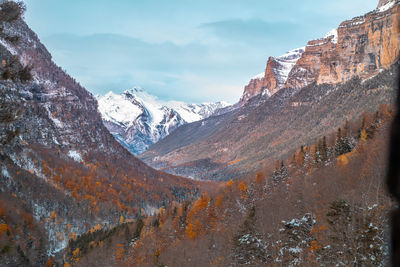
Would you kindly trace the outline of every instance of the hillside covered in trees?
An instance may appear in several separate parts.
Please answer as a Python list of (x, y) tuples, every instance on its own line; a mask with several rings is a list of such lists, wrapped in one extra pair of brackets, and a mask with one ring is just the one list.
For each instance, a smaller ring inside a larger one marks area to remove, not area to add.
[(328, 136), (322, 136), (313, 143), (303, 145), (291, 156), (276, 162), (275, 168), (262, 170), (253, 177), (239, 181), (231, 180), (220, 185), (217, 191), (210, 193), (204, 192), (197, 200), (175, 203), (163, 208), (154, 216), (141, 217), (135, 222), (123, 224), (108, 231), (100, 230), (80, 236), (68, 244), (67, 263), (79, 266), (157, 266), (328, 266), (334, 262), (348, 267), (353, 265), (370, 266), (386, 266), (388, 258), (388, 213), (394, 205), (387, 193), (384, 182), (385, 178), (388, 132), (394, 110), (389, 106), (382, 106), (374, 113), (361, 115), (356, 121), (344, 121), (341, 127)]
[(70, 238), (87, 232), (97, 225), (108, 228), (125, 221), (134, 220), (138, 215), (151, 214), (161, 206), (191, 198), (197, 195), (200, 185), (194, 181), (155, 170), (143, 163), (123, 148), (104, 127), (101, 117), (97, 110), (97, 102), (94, 96), (85, 89), (52, 61), (51, 55), (22, 18), (25, 8), (23, 2), (2, 1), (0, 5), (0, 199), (1, 218), (0, 266), (43, 266), (49, 256), (54, 256), (65, 248)]

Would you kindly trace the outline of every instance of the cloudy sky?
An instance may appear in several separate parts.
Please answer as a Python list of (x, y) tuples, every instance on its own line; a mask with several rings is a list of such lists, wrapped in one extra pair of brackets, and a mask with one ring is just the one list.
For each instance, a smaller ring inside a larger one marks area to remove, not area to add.
[(379, 0), (191, 0), (30, 0), (25, 0), (28, 8), (25, 18), (28, 23), (51, 52), (56, 63), (66, 70), (91, 92), (95, 94), (104, 94), (111, 90), (118, 93), (138, 85), (163, 100), (177, 100), (197, 103), (223, 100), (233, 103), (240, 98), (244, 86), (250, 78), (264, 70), (268, 56), (278, 56), (291, 49), (303, 46), (310, 40), (321, 37), (332, 28), (336, 28), (341, 21), (372, 11)]

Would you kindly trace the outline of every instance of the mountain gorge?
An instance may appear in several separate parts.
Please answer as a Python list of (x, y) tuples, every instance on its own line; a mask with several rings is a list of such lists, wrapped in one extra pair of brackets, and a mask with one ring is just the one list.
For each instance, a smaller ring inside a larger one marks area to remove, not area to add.
[(95, 266), (330, 266), (386, 266), (389, 253), (388, 211), (398, 204), (386, 193), (384, 181), (386, 173), (389, 129), (395, 113), (393, 102), (398, 86), (400, 63), (400, 0), (380, 0), (376, 9), (362, 16), (343, 22), (320, 39), (309, 41), (305, 47), (295, 49), (277, 57), (269, 57), (264, 72), (251, 79), (238, 103), (231, 106), (223, 102), (196, 104), (159, 100), (137, 86), (118, 95), (112, 92), (96, 98), (53, 62), (52, 56), (23, 19), (24, 4), (0, 0), (0, 266), (44, 266), (48, 267)]
[(185, 124), (201, 120), (210, 116), (215, 112), (229, 106), (226, 102), (207, 103), (199, 104), (188, 104), (176, 101), (171, 101), (163, 103), (139, 88), (124, 91), (121, 95), (117, 95), (111, 92), (102, 97), (98, 97), (99, 111), (102, 115), (104, 124), (117, 140), (134, 155), (138, 155), (147, 150), (150, 146), (166, 136), (177, 128)]
[(245, 89), (241, 108), (216, 117), (212, 117), (199, 123), (194, 123), (181, 127), (143, 153), (140, 158), (152, 166), (175, 174), (190, 175), (200, 178), (224, 180), (254, 172), (266, 164), (271, 164), (271, 160), (283, 157), (296, 147), (306, 144), (321, 134), (327, 133), (340, 126), (342, 117), (352, 120), (364, 112), (376, 110), (380, 104), (392, 104), (395, 85), (396, 66), (399, 59), (399, 1), (391, 1), (364, 15), (341, 23), (337, 30), (321, 39), (309, 41), (302, 54), (298, 53), (295, 65), (291, 68), (285, 83), (280, 83), (281, 89), (277, 90), (276, 76), (281, 68), (272, 57), (268, 61), (264, 77), (250, 83)]

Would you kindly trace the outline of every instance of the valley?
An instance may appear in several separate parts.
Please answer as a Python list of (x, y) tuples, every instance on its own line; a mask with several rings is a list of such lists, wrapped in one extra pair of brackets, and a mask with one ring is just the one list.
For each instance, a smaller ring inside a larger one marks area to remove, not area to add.
[(24, 20), (25, 5), (21, 2), (0, 1), (0, 203), (0, 266), (9, 266), (272, 266), (387, 266), (390, 252), (389, 242), (388, 213), (398, 204), (387, 192), (385, 183), (390, 128), (397, 111), (394, 102), (398, 91), (400, 48), (400, 2), (396, 0), (380, 0), (376, 9), (342, 23), (323, 37), (277, 57), (268, 57), (264, 72), (251, 78), (238, 102), (232, 105), (222, 101), (199, 104), (161, 100), (138, 87), (121, 92), (95, 96), (55, 63), (51, 54)]

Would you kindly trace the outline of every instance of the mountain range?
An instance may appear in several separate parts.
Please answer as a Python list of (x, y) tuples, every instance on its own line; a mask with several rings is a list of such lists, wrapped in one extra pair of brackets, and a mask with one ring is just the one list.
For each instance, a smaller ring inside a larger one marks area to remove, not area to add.
[(282, 158), (296, 148), (308, 143), (321, 134), (327, 134), (335, 128), (340, 127), (343, 118), (350, 120), (354, 119), (364, 112), (376, 110), (380, 104), (391, 104), (394, 95), (396, 66), (399, 59), (400, 45), (398, 26), (400, 6), (398, 1), (388, 1), (380, 4), (377, 9), (361, 16), (342, 22), (336, 30), (332, 30), (322, 38), (309, 41), (304, 48), (297, 49), (277, 58), (269, 57), (264, 73), (250, 80), (239, 103), (240, 108), (226, 113), (180, 127), (140, 156), (147, 164), (171, 173), (198, 178), (224, 180), (239, 176), (245, 176), (255, 172), (266, 164), (271, 165), (274, 158)]
[(117, 140), (133, 154), (138, 155), (147, 150), (150, 146), (166, 136), (177, 128), (185, 124), (201, 120), (210, 116), (217, 111), (230, 105), (225, 102), (208, 103), (198, 104), (188, 104), (176, 101), (162, 102), (155, 97), (147, 93), (142, 88), (132, 88), (134, 89), (124, 91), (121, 95), (117, 95), (111, 92), (101, 97), (97, 97), (100, 112), (102, 116), (104, 124)]

